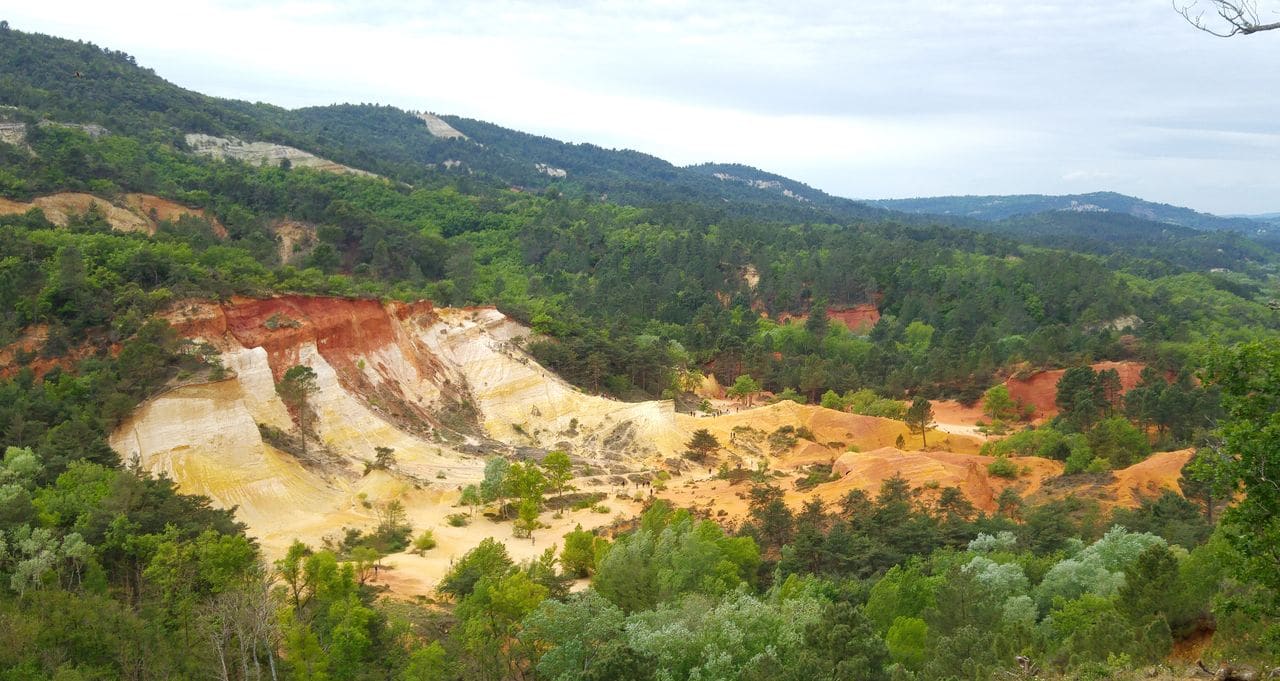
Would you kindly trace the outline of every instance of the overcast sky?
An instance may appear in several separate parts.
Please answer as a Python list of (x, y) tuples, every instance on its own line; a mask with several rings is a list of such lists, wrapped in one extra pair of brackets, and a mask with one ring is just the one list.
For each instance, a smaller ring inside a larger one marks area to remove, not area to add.
[[(1111, 190), (1223, 214), (1280, 211), (1280, 31), (1230, 39), (1214, 38), (1190, 28), (1165, 0), (924, 0), (827, 2), (730, 0), (618, 2), (372, 0), (368, 2), (205, 0), (120, 2), (39, 0), (0, 8), (14, 28), (91, 41), (131, 53), (162, 76), (191, 90), (294, 107), (342, 102), (375, 102), (476, 118), (561, 139), (642, 150), (680, 164), (712, 161), (745, 163), (798, 179), (834, 194), (856, 198), (889, 198), (954, 194), (1071, 193)], [(1279, 15), (1280, 0), (1259, 0), (1265, 19)]]

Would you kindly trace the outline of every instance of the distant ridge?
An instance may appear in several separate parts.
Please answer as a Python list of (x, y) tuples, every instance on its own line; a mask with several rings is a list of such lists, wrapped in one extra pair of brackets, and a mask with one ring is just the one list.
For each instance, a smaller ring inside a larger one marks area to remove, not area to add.
[(1118, 213), (1156, 222), (1177, 225), (1203, 231), (1224, 230), (1252, 233), (1259, 229), (1259, 220), (1242, 217), (1225, 217), (1199, 212), (1186, 208), (1153, 202), (1113, 192), (1053, 196), (1036, 194), (1023, 195), (949, 196), (883, 200), (870, 200), (865, 203), (888, 209), (909, 213), (954, 216), (985, 221), (998, 221), (1018, 216), (1031, 215), (1053, 211)]

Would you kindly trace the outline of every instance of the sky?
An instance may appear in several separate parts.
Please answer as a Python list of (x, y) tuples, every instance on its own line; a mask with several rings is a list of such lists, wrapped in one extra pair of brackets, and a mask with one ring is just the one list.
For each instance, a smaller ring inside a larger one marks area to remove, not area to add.
[[(128, 52), (167, 80), (203, 93), (295, 107), (345, 102), (373, 102), (474, 118), (553, 138), (643, 151), (682, 165), (709, 161), (746, 163), (849, 198), (895, 198), (960, 194), (1075, 193), (1108, 190), (1221, 214), (1280, 212), (1280, 31), (1220, 40), (1193, 29), (1166, 0), (901, 0), (892, 3), (846, 0), (836, 2), (545, 0), (371, 0), (364, 2), (208, 0), (114, 2), (45, 0), (4, 7), (0, 13), (15, 29), (53, 34)], [(1258, 0), (1262, 18), (1280, 17), (1280, 0)]]

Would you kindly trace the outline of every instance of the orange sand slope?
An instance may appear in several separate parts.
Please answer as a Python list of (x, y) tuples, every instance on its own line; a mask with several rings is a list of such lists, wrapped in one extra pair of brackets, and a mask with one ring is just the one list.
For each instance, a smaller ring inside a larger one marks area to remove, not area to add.
[[(1059, 370), (1042, 371), (1025, 378), (1011, 378), (1005, 383), (1012, 398), (1017, 401), (1034, 406), (1036, 418), (1050, 418), (1058, 413), (1056, 402), (1057, 385), (1066, 370)], [(1098, 362), (1091, 366), (1096, 372), (1114, 368), (1119, 374), (1123, 391), (1128, 391), (1138, 384), (1141, 371), (1145, 368), (1144, 364), (1130, 361), (1116, 362)]]

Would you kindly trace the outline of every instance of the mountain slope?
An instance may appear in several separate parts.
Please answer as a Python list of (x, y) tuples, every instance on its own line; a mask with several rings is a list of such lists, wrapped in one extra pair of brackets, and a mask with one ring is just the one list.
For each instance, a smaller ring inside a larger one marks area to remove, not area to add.
[(44, 116), (67, 122), (99, 124), (116, 133), (148, 138), (157, 130), (177, 142), (181, 136), (194, 133), (287, 145), (335, 162), (416, 185), (441, 183), (440, 173), (477, 174), (496, 183), (539, 189), (555, 186), (569, 192), (626, 203), (694, 202), (718, 205), (729, 199), (732, 210), (756, 214), (763, 209), (783, 218), (802, 220), (844, 220), (882, 215), (856, 202), (823, 196), (818, 206), (766, 189), (738, 186), (636, 151), (607, 149), (591, 144), (571, 144), (456, 116), (437, 117), (462, 134), (435, 135), (422, 115), (388, 106), (344, 104), (288, 110), (269, 105), (210, 97), (169, 83), (124, 53), (81, 42), (8, 30), (0, 43), (0, 105), (18, 108), (12, 115), (32, 123)]
[(867, 201), (867, 203), (892, 210), (918, 214), (949, 215), (987, 221), (996, 221), (1018, 216), (1057, 211), (1088, 213), (1106, 212), (1123, 214), (1160, 223), (1169, 223), (1199, 230), (1230, 230), (1250, 234), (1257, 233), (1259, 226), (1257, 222), (1246, 218), (1230, 218), (1197, 212), (1186, 208), (1152, 202), (1112, 192), (1098, 192), (1086, 194), (1054, 196), (1034, 194), (1030, 195), (988, 196), (951, 196)]
[(1275, 250), (1234, 231), (1204, 231), (1169, 223), (1161, 223), (1121, 213), (1097, 212), (1051, 211), (980, 223), (971, 227), (976, 230), (997, 234), (1046, 247), (1111, 256), (1164, 262), (1175, 267), (1201, 271), (1212, 269), (1247, 270), (1276, 258)]

